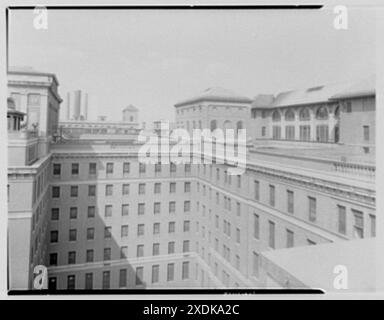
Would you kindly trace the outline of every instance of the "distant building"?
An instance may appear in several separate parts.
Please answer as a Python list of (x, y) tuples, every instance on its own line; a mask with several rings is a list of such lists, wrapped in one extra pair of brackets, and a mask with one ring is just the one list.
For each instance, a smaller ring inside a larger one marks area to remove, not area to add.
[(73, 121), (71, 120), (80, 121), (78, 120), (84, 121), (88, 120), (88, 93), (85, 93), (80, 90), (75, 90), (75, 91), (67, 93), (65, 103), (66, 107), (65, 113), (65, 117), (64, 121)]
[(130, 105), (123, 109), (123, 122), (138, 123), (138, 109), (134, 106), (130, 104)]

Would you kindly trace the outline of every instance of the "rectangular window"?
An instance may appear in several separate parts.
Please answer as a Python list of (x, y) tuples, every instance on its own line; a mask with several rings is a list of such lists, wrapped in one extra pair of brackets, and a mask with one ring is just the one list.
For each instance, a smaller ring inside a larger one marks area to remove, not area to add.
[(89, 163), (89, 175), (96, 175), (96, 163)]
[(288, 229), (287, 228), (286, 233), (287, 238), (286, 241), (287, 239), (286, 246), (288, 248), (292, 248), (294, 245), (294, 232)]
[(71, 186), (70, 189), (70, 193), (71, 197), (78, 197), (78, 186)]
[(135, 284), (138, 286), (143, 284), (142, 280), (143, 278), (144, 267), (136, 267), (136, 275)]
[(154, 193), (156, 194), (160, 194), (161, 192), (161, 183), (155, 183), (154, 186)]
[(77, 219), (77, 214), (78, 208), (76, 207), (71, 207), (70, 210), (70, 219)]
[(87, 214), (88, 218), (92, 218), (95, 217), (95, 206), (88, 206), (87, 210)]
[(76, 253), (75, 251), (72, 251), (68, 252), (68, 264), (76, 264)]
[(126, 259), (128, 256), (128, 247), (126, 246), (122, 246), (120, 249), (120, 259)]
[(137, 246), (137, 257), (143, 257), (144, 255), (144, 245), (142, 244), (138, 245)]
[(237, 216), (240, 216), (241, 214), (241, 206), (240, 202), (237, 202), (236, 204), (236, 208)]
[(273, 126), (272, 131), (272, 138), (276, 140), (282, 139), (281, 138), (281, 127), (279, 126)]
[(76, 286), (75, 280), (75, 278), (76, 280), (75, 275), (68, 275), (67, 278), (67, 289), (70, 290), (74, 290)]
[(370, 130), (369, 126), (363, 126), (363, 133), (364, 141), (368, 142), (370, 139)]
[(137, 235), (139, 236), (143, 236), (144, 234), (144, 229), (145, 225), (143, 224), (138, 224), (137, 229)]
[(105, 217), (111, 217), (112, 215), (112, 205), (106, 205), (105, 208)]
[(59, 198), (60, 196), (60, 187), (58, 186), (53, 186), (52, 189), (52, 198)]
[(139, 203), (138, 206), (138, 215), (144, 215), (145, 211), (145, 204), (143, 203)]
[(106, 261), (112, 260), (111, 259), (111, 248), (104, 248), (103, 260)]
[(270, 206), (275, 206), (275, 186), (273, 185), (269, 185), (269, 202)]
[(121, 228), (121, 235), (122, 239), (124, 237), (128, 237), (128, 225), (122, 225)]
[(184, 212), (190, 212), (190, 201), (184, 201)]
[(254, 199), (257, 201), (261, 200), (260, 199), (260, 182), (256, 180), (254, 180)]
[(56, 176), (60, 176), (61, 174), (61, 164), (59, 164), (55, 163), (54, 165), (53, 163), (53, 175)]
[(171, 201), (170, 203), (169, 201), (169, 213), (175, 213), (176, 203), (175, 201)]
[(167, 281), (173, 281), (174, 279), (174, 263), (169, 263), (167, 266)]
[(112, 196), (113, 194), (113, 185), (109, 184), (107, 186), (106, 184), (105, 191), (105, 195), (108, 196)]
[(259, 254), (258, 254), (255, 252), (253, 252), (253, 263), (252, 274), (253, 276), (258, 278), (259, 276), (259, 265), (260, 261)]
[(71, 170), (72, 175), (78, 175), (79, 173), (79, 164), (77, 163), (72, 163)]
[(77, 235), (77, 230), (75, 229), (70, 229), (69, 232), (69, 241), (76, 241)]
[(92, 249), (88, 249), (86, 252), (86, 260), (87, 264), (89, 262), (93, 262), (94, 260), (94, 250)]
[(269, 221), (269, 247), (274, 248), (275, 248), (275, 223), (271, 221)]
[(94, 238), (94, 228), (87, 228), (87, 240), (93, 240)]
[(89, 185), (88, 188), (88, 195), (89, 197), (93, 197), (96, 196), (96, 185)]
[(51, 253), (49, 256), (49, 262), (50, 266), (55, 266), (57, 265), (58, 255), (57, 253)]
[(183, 226), (183, 231), (185, 232), (189, 232), (190, 230), (190, 222), (189, 220), (185, 220)]
[(266, 136), (266, 128), (264, 125), (261, 129), (261, 136), (264, 137)]
[(127, 269), (120, 269), (119, 272), (119, 288), (123, 288), (127, 286)]
[(287, 140), (295, 140), (295, 127), (293, 126), (286, 126), (285, 128), (286, 130), (285, 135), (286, 133), (285, 138)]
[(159, 265), (153, 265), (152, 268), (152, 283), (158, 283), (159, 281)]
[(85, 289), (88, 290), (93, 289), (93, 273), (86, 273), (85, 276)]
[(364, 237), (364, 221), (363, 212), (356, 210), (352, 209), (352, 211), (354, 218), (354, 238), (359, 238), (359, 239)]
[(160, 206), (160, 202), (155, 202), (154, 205), (154, 214), (159, 214), (160, 212), (161, 207)]
[(175, 242), (173, 241), (169, 242), (168, 243), (168, 254), (174, 254), (175, 252)]
[(171, 163), (170, 166), (170, 171), (171, 173), (176, 172), (176, 165), (173, 163)]
[(171, 193), (175, 193), (176, 191), (176, 183), (175, 182), (171, 182), (170, 185), (169, 193), (170, 192)]
[(130, 172), (130, 163), (128, 162), (124, 162), (123, 165), (123, 174), (129, 174)]
[(311, 139), (310, 130), (310, 126), (308, 125), (303, 125), (301, 126), (300, 127), (300, 140), (303, 141), (310, 141)]
[(109, 289), (110, 287), (110, 271), (104, 271), (103, 274), (102, 289)]
[(139, 186), (138, 193), (141, 194), (145, 194), (145, 184), (144, 183), (140, 183)]
[(239, 243), (240, 243), (241, 236), (240, 229), (238, 228), (236, 228), (236, 242)]
[(183, 243), (183, 253), (189, 252), (190, 248), (190, 244), (189, 240), (184, 240)]
[(140, 174), (144, 174), (146, 171), (146, 167), (144, 163), (139, 163), (139, 172)]
[(106, 167), (106, 171), (107, 175), (109, 174), (113, 174), (114, 164), (112, 163), (107, 163)]
[(259, 215), (255, 214), (254, 215), (254, 222), (253, 235), (255, 239), (259, 239), (259, 231), (260, 227), (259, 220)]
[(160, 232), (160, 223), (154, 223), (153, 226), (153, 234), (159, 234)]
[(171, 222), (169, 222), (168, 227), (168, 233), (174, 233), (175, 231), (175, 222), (173, 221)]
[(289, 213), (293, 214), (294, 212), (294, 192), (290, 190), (287, 190), (287, 209), (288, 213)]
[(185, 193), (189, 193), (191, 190), (191, 183), (189, 182), (185, 182), (184, 185), (184, 191)]
[(183, 262), (182, 265), (182, 280), (188, 279), (189, 277), (189, 262)]
[(51, 211), (51, 220), (59, 220), (59, 208), (52, 208)]
[(112, 235), (112, 227), (108, 226), (107, 226), (105, 227), (104, 228), (104, 239), (111, 239)]
[(122, 210), (121, 212), (122, 216), (128, 216), (129, 212), (129, 204), (122, 204)]
[(308, 197), (309, 205), (309, 221), (311, 222), (315, 222), (316, 220), (316, 198), (310, 197)]
[(338, 232), (345, 235), (346, 233), (346, 208), (343, 206), (338, 205)]
[(317, 125), (316, 130), (316, 140), (319, 142), (328, 142), (329, 136), (328, 138), (328, 134), (329, 128), (328, 130), (328, 125)]
[(129, 195), (129, 184), (123, 184), (122, 187), (122, 194), (125, 195)]
[(160, 253), (160, 244), (158, 243), (154, 243), (153, 246), (153, 250), (152, 255), (155, 256), (159, 255)]

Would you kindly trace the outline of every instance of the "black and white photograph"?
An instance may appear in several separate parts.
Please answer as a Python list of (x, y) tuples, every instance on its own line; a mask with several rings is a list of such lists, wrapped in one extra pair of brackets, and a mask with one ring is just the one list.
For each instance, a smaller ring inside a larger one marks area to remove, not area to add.
[(6, 284), (5, 295), (45, 296), (96, 295), (134, 296), (138, 294), (230, 294), (233, 300), (242, 294), (267, 295), (273, 292), (288, 296), (304, 293), (315, 296), (372, 295), (382, 291), (380, 260), (384, 254), (379, 242), (383, 221), (376, 206), (380, 188), (375, 164), (382, 165), (375, 141), (380, 138), (376, 115), (378, 79), (382, 77), (378, 68), (379, 14), (384, 8), (379, 2), (365, 5), (363, 1), (259, 4), (255, 1), (237, 5), (227, 2), (194, 3), (190, 2), (110, 5), (106, 3), (52, 4), (48, 2), (22, 4), (15, 1), (5, 6), (2, 13), (6, 19), (3, 63), (7, 121), (3, 114), (4, 142), (4, 192), (2, 222), (6, 254), (1, 262)]

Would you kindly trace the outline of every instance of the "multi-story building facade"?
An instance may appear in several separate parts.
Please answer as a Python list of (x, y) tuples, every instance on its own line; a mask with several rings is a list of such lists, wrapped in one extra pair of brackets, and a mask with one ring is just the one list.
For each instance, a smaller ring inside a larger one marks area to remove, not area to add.
[[(304, 247), (313, 248), (328, 244), (344, 243), (350, 240), (374, 237), (376, 228), (375, 195), (374, 181), (375, 169), (373, 153), (358, 150), (351, 154), (350, 144), (312, 142), (307, 144), (268, 139), (262, 144), (256, 135), (254, 145), (248, 148), (246, 170), (242, 175), (229, 175), (230, 165), (225, 163), (145, 164), (138, 161), (138, 152), (141, 145), (136, 142), (126, 143), (112, 134), (101, 140), (99, 134), (93, 139), (57, 139), (46, 157), (31, 164), (24, 163), (20, 179), (25, 179), (24, 170), (43, 172), (44, 177), (37, 188), (42, 209), (31, 212), (29, 220), (24, 221), (23, 228), (13, 222), (9, 226), (10, 259), (9, 264), (11, 288), (32, 288), (33, 267), (40, 263), (48, 267), (50, 289), (93, 289), (171, 287), (270, 287), (311, 286), (300, 281), (300, 277), (283, 270), (270, 254), (296, 250)], [(226, 90), (215, 89), (176, 105), (176, 124), (189, 130), (196, 128), (243, 128), (252, 129), (259, 117), (251, 120), (250, 99), (233, 94)], [(20, 203), (17, 199), (20, 192), (33, 194), (32, 181), (28, 180), (29, 189), (22, 190), (14, 187), (12, 180), (14, 172), (9, 158), (9, 220), (13, 219)], [(332, 105), (342, 104), (344, 100), (358, 99), (354, 90), (347, 92), (333, 93)], [(266, 124), (260, 123), (254, 131), (273, 122), (264, 117)], [(30, 251), (28, 255), (20, 255), (19, 248)], [(347, 124), (340, 115), (340, 127)], [(22, 239), (21, 245), (16, 247), (16, 239)], [(30, 240), (25, 241), (25, 235), (31, 233)], [(328, 118), (330, 127), (336, 122)], [(209, 160), (210, 155), (203, 155), (203, 159)]]

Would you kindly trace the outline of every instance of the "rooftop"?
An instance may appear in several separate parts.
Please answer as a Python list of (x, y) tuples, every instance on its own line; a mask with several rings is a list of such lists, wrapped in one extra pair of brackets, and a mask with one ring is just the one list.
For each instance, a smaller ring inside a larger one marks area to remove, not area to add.
[(31, 67), (27, 66), (10, 66), (8, 69), (7, 73), (10, 74), (30, 75), (45, 76), (49, 76), (53, 77), (56, 84), (59, 85), (59, 83), (55, 74), (36, 70)]
[(131, 104), (129, 105), (122, 110), (125, 111), (127, 110), (128, 111), (138, 111), (138, 108), (137, 108)]
[(223, 102), (247, 103), (251, 103), (252, 100), (245, 96), (240, 95), (229, 90), (219, 87), (213, 87), (205, 90), (201, 93), (195, 96), (175, 104), (175, 107), (177, 107), (189, 104), (206, 101)]

